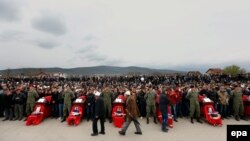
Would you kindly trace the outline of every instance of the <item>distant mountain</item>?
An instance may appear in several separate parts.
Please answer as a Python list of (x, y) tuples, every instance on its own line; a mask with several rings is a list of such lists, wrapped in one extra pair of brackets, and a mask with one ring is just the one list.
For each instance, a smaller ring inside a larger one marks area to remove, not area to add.
[(16, 75), (21, 74), (25, 75), (28, 74), (33, 74), (41, 72), (50, 73), (59, 73), (57, 72), (64, 73), (70, 75), (97, 75), (95, 74), (102, 75), (113, 75), (140, 74), (151, 74), (162, 73), (166, 74), (175, 73), (185, 73), (184, 71), (180, 71), (164, 69), (152, 69), (148, 68), (131, 66), (129, 67), (125, 67), (105, 66), (95, 66), (93, 67), (83, 67), (66, 69), (64, 68), (24, 68), (16, 69), (0, 70), (0, 74), (4, 74), (9, 73), (12, 75)]

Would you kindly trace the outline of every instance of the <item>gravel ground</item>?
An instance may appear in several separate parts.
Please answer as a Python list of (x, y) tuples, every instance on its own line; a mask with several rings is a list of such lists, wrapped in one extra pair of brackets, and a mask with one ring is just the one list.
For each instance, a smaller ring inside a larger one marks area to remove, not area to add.
[[(101, 135), (94, 137), (90, 136), (92, 129), (92, 122), (88, 122), (84, 119), (79, 126), (67, 126), (66, 122), (62, 123), (57, 119), (53, 119), (49, 118), (43, 121), (40, 125), (27, 127), (23, 121), (7, 121), (3, 122), (1, 117), (0, 122), (0, 141), (93, 141), (129, 141), (127, 140), (133, 141), (137, 140), (139, 141), (143, 140), (148, 141), (154, 141), (158, 140), (160, 141), (164, 140), (177, 141), (215, 141), (226, 141), (226, 125), (231, 124), (235, 125), (238, 124), (250, 124), (250, 121), (242, 121), (238, 122), (232, 119), (228, 120), (223, 120), (223, 127), (216, 127), (212, 126), (207, 123), (200, 124), (196, 122), (192, 125), (189, 121), (189, 119), (184, 118), (174, 123), (174, 128), (170, 129), (168, 133), (161, 132), (159, 122), (156, 126), (150, 118), (151, 123), (147, 126), (145, 119), (139, 120), (141, 124), (143, 135), (134, 135), (135, 128), (133, 124), (131, 124), (127, 131), (126, 136), (121, 136), (118, 134), (119, 128), (115, 128), (111, 123), (105, 123), (106, 135)], [(99, 129), (100, 127), (98, 123)]]

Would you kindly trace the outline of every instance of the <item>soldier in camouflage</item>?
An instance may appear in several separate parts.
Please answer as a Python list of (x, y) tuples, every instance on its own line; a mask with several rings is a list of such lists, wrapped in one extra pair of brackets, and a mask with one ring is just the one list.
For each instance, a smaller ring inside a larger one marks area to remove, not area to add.
[[(29, 116), (34, 109), (36, 101), (39, 97), (39, 96), (37, 92), (33, 86), (34, 85), (31, 85), (27, 96), (26, 107), (26, 111), (27, 117)], [(26, 117), (25, 122), (27, 119)]]
[(149, 90), (144, 97), (146, 101), (147, 107), (146, 105), (146, 109), (147, 115), (146, 114), (147, 120), (147, 124), (149, 124), (149, 117), (152, 111), (154, 118), (154, 123), (157, 124), (156, 115), (156, 104), (155, 106), (156, 102), (156, 96), (157, 98), (156, 91), (151, 87), (153, 86), (149, 86)]
[(63, 119), (60, 121), (63, 122), (65, 121), (67, 116), (70, 112), (72, 103), (72, 99), (75, 98), (74, 94), (71, 89), (69, 85), (66, 85), (63, 93), (64, 104), (63, 109)]
[(186, 96), (187, 100), (188, 98), (190, 102), (190, 111), (191, 123), (193, 124), (194, 113), (196, 113), (197, 122), (202, 123), (200, 120), (200, 107), (198, 97), (198, 90), (192, 85), (191, 87), (190, 85), (190, 90), (189, 90), (187, 95)]

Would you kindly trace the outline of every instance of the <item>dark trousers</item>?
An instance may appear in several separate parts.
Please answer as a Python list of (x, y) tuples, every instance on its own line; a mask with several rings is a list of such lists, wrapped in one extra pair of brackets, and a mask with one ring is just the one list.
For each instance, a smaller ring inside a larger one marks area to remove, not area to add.
[(94, 118), (93, 114), (94, 116), (94, 106), (92, 104), (91, 106), (87, 106), (87, 120), (92, 119)]
[(187, 102), (183, 102), (182, 105), (182, 112), (183, 116), (188, 117), (189, 115), (189, 102), (185, 101)]
[(52, 116), (54, 117), (58, 117), (59, 115), (59, 108), (58, 104), (52, 104)]
[(94, 118), (92, 128), (93, 126), (93, 133), (98, 133), (98, 128), (97, 124), (98, 120), (100, 120), (101, 130), (101, 132), (105, 132), (104, 122), (105, 118), (103, 117), (100, 118), (99, 116), (98, 118)]
[(166, 113), (163, 114), (162, 112), (162, 130), (166, 129), (168, 124), (168, 114)]
[(226, 118), (224, 117), (227, 117), (227, 105), (222, 105), (221, 103), (220, 108), (220, 115), (221, 113), (222, 117)]
[(11, 107), (7, 108), (5, 108), (5, 119), (13, 119), (13, 108)]
[(59, 117), (62, 118), (63, 118), (63, 108), (64, 104), (58, 104)]
[(23, 104), (15, 104), (14, 109), (15, 115), (15, 119), (20, 119), (20, 121), (23, 117)]
[(178, 102), (176, 106), (178, 107), (176, 107), (177, 113), (177, 117), (182, 117), (183, 115), (182, 110), (183, 106), (182, 102)]
[(175, 105), (171, 105), (171, 111), (174, 117), (174, 119), (177, 119), (177, 104), (173, 104)]
[(142, 117), (146, 117), (146, 103), (140, 102), (138, 105), (140, 113)]

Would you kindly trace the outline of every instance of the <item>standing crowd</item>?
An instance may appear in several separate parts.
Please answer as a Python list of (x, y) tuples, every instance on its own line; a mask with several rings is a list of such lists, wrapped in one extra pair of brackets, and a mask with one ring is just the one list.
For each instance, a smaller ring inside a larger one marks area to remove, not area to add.
[(232, 77), (224, 75), (208, 76), (209, 75), (191, 76), (184, 75), (178, 76), (153, 76), (140, 76), (86, 77), (66, 79), (62, 78), (58, 79), (52, 78), (30, 78), (22, 79), (16, 78), (0, 79), (0, 117), (4, 116), (3, 121), (10, 120), (26, 120), (33, 110), (36, 102), (39, 98), (46, 96), (52, 96), (52, 117), (57, 118), (62, 122), (64, 122), (70, 111), (72, 103), (77, 97), (86, 96), (86, 121), (93, 120), (93, 136), (98, 135), (97, 122), (99, 119), (101, 123), (101, 130), (100, 134), (105, 134), (104, 122), (108, 120), (111, 124), (112, 120), (112, 103), (118, 95), (125, 95), (126, 99), (125, 105), (126, 113), (126, 121), (122, 129), (118, 134), (125, 135), (127, 129), (131, 122), (134, 122), (136, 129), (135, 134), (142, 134), (137, 118), (146, 118), (146, 124), (150, 123), (150, 117), (152, 116), (153, 122), (157, 125), (157, 120), (156, 111), (158, 107), (162, 114), (162, 131), (167, 132), (168, 106), (171, 106), (171, 110), (175, 122), (178, 122), (178, 118), (189, 117), (192, 124), (194, 119), (201, 124), (200, 115), (200, 104), (198, 98), (199, 95), (207, 97), (213, 101), (215, 109), (222, 115), (223, 119), (233, 117), (238, 121), (241, 119), (246, 120), (244, 113), (244, 106), (242, 96), (245, 95), (250, 96), (250, 82), (248, 77)]

